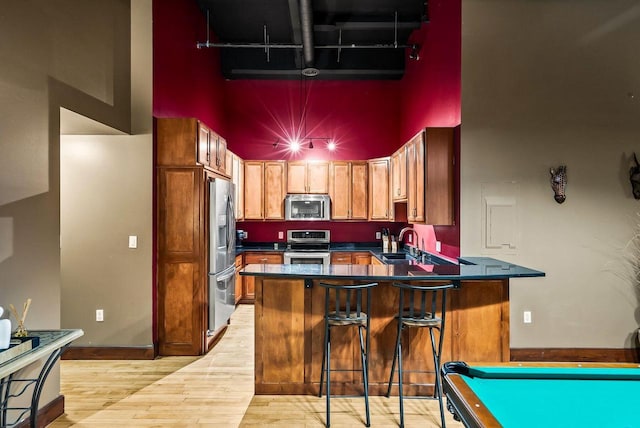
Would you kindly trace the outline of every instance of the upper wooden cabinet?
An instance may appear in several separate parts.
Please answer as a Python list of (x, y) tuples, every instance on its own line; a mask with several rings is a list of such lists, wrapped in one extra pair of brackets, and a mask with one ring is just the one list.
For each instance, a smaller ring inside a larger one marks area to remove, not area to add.
[(232, 154), (232, 181), (235, 185), (235, 198), (236, 216), (236, 220), (244, 220), (244, 161), (240, 158), (234, 154)]
[(230, 171), (227, 171), (227, 144), (225, 139), (212, 130), (208, 129), (206, 126), (199, 122), (198, 123), (199, 130), (198, 147), (198, 162), (215, 170), (223, 174), (230, 176)]
[(156, 166), (194, 166), (201, 164), (221, 174), (231, 176), (226, 170), (226, 140), (197, 119), (191, 118), (159, 118), (156, 125), (157, 149)]
[(453, 225), (455, 220), (454, 215), (454, 128), (427, 128), (425, 133), (426, 137), (425, 146), (426, 153), (425, 198), (425, 222), (432, 225)]
[(287, 163), (287, 193), (303, 193), (326, 194), (329, 192), (329, 161), (292, 161)]
[[(402, 147), (406, 150), (407, 216), (407, 221), (411, 223), (425, 223), (433, 225), (454, 225), (454, 128), (426, 128), (415, 136)], [(395, 168), (396, 162), (401, 163), (399, 154), (394, 164), (393, 182), (394, 189), (397, 182), (402, 183), (402, 166)], [(400, 199), (395, 197), (398, 192), (394, 191), (394, 200)]]
[(368, 161), (369, 169), (369, 220), (384, 220), (388, 221), (393, 219), (393, 214), (390, 190), (390, 158), (382, 158)]
[(425, 176), (425, 160), (424, 131), (421, 131), (406, 144), (407, 151), (407, 220), (411, 223), (425, 222), (425, 196), (424, 192)]
[(284, 220), (284, 198), (286, 194), (286, 189), (285, 185), (286, 181), (285, 170), (286, 165), (284, 161), (244, 161), (244, 220)]
[(404, 145), (391, 156), (392, 184), (392, 195), (393, 201), (405, 201), (407, 198), (407, 158), (406, 153), (407, 149), (406, 145)]
[(360, 162), (336, 161), (330, 163), (330, 172), (329, 177), (330, 181), (329, 192), (331, 199), (331, 216), (332, 220), (367, 220), (368, 198), (368, 167), (367, 162)]

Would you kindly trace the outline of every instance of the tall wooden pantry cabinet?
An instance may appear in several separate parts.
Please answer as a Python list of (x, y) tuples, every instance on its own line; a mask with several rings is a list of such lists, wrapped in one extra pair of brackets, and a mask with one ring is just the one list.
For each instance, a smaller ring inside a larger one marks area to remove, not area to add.
[(213, 155), (203, 155), (203, 148), (220, 153), (222, 138), (198, 120), (190, 118), (156, 119), (156, 175), (157, 281), (156, 285), (157, 301), (158, 349), (160, 355), (200, 355), (206, 352), (215, 338), (207, 336), (208, 320), (208, 205), (208, 180), (215, 177), (225, 177), (225, 162)]

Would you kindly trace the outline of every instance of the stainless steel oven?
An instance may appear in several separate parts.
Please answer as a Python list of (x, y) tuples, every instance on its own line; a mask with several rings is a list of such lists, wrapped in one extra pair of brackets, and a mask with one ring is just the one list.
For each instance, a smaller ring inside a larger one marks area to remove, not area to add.
[(330, 264), (330, 230), (289, 230), (287, 233), (287, 248), (284, 254), (284, 264), (319, 264), (326, 265)]
[(330, 264), (330, 252), (305, 252), (297, 251), (295, 252), (284, 252), (284, 263), (287, 264)]

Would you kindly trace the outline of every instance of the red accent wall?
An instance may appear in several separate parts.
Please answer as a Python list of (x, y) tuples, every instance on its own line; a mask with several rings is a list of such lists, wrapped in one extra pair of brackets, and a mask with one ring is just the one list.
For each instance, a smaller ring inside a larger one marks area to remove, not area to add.
[[(439, 0), (429, 2), (430, 23), (422, 25), (421, 29), (413, 33), (411, 42), (420, 45), (419, 55), (420, 59), (416, 61), (407, 59), (405, 76), (401, 82), (401, 109), (399, 137), (401, 142), (405, 142), (425, 127), (458, 127), (456, 132), (454, 157), (459, 160), (460, 156), (461, 92), (461, 0), (449, 1)], [(426, 249), (434, 252), (436, 240), (441, 242), (441, 253), (451, 257), (460, 256), (459, 208), (460, 192), (460, 181), (459, 166), (460, 162), (456, 160), (455, 179), (455, 226), (414, 225), (421, 238), (424, 238)]]
[(455, 127), (461, 124), (461, 0), (439, 0), (429, 2), (430, 22), (422, 25), (420, 29), (412, 34), (411, 42), (420, 45), (419, 55), (420, 59), (416, 61), (407, 58), (405, 75), (401, 82), (401, 107), (400, 140), (404, 142), (408, 140), (424, 127)]
[[(381, 231), (384, 228), (388, 228), (391, 234), (397, 235), (404, 224), (389, 222), (319, 222), (312, 221), (278, 222), (270, 222), (248, 221), (238, 223), (237, 228), (248, 231), (248, 238), (245, 242), (286, 242), (286, 231), (290, 229), (319, 229), (331, 231), (331, 241), (335, 243), (375, 242), (375, 232)], [(283, 231), (284, 239), (278, 239), (278, 232)]]
[(226, 120), (223, 106), (224, 96), (224, 80), (220, 72), (219, 53), (217, 49), (197, 49), (196, 43), (206, 41), (206, 19), (194, 0), (153, 0), (153, 117), (196, 117), (223, 136), (226, 132)]
[[(399, 97), (400, 81), (324, 81), (320, 80), (296, 81), (258, 81), (238, 80), (226, 82), (226, 98), (225, 107), (228, 119), (228, 132), (226, 136), (230, 149), (244, 159), (309, 159), (360, 160), (388, 156), (397, 145), (400, 118)], [(327, 137), (335, 141), (337, 148), (334, 152), (327, 151), (324, 141), (313, 141), (314, 149), (308, 149), (306, 144), (298, 153), (292, 153), (286, 149), (287, 142), (304, 137)], [(278, 148), (272, 145), (279, 139)]]

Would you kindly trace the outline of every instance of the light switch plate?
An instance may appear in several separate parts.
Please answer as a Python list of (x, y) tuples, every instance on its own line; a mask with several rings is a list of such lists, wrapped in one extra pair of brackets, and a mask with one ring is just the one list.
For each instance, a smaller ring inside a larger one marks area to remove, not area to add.
[(137, 236), (129, 236), (128, 247), (133, 249), (136, 248), (137, 248)]
[(441, 241), (436, 241), (435, 244), (435, 248), (436, 252), (440, 252), (441, 250)]

